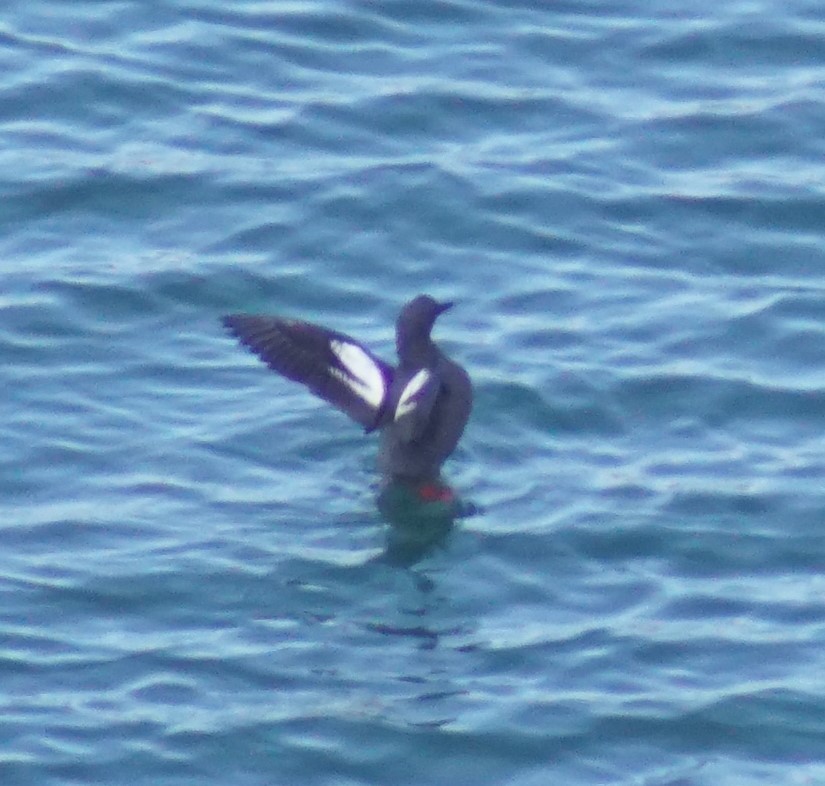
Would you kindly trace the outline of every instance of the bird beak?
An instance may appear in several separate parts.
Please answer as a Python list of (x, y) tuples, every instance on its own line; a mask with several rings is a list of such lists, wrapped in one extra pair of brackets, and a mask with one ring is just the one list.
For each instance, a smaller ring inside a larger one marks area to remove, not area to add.
[(454, 303), (451, 301), (439, 303), (437, 309), (437, 313), (440, 314), (444, 312), (453, 307)]

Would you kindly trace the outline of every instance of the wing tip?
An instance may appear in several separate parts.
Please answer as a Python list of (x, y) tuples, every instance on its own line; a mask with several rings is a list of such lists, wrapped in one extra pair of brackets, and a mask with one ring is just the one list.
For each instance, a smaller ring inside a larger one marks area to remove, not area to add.
[(257, 337), (267, 328), (271, 328), (274, 326), (268, 324), (268, 320), (262, 317), (246, 314), (241, 314), (237, 313), (222, 316), (220, 321), (225, 329), (235, 338), (241, 343), (251, 348), (257, 346)]
[(220, 321), (223, 327), (234, 334), (236, 334), (239, 327), (247, 315), (239, 314), (228, 314), (221, 317)]

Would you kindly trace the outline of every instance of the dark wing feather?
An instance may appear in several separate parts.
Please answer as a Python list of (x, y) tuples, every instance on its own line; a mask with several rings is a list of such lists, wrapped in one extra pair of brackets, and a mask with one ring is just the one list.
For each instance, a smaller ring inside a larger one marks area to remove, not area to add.
[(225, 327), (272, 369), (289, 379), (303, 384), (316, 395), (338, 408), (368, 430), (374, 428), (383, 409), (392, 378), (393, 370), (358, 342), (350, 337), (310, 323), (273, 317), (242, 315), (230, 315), (223, 318)]

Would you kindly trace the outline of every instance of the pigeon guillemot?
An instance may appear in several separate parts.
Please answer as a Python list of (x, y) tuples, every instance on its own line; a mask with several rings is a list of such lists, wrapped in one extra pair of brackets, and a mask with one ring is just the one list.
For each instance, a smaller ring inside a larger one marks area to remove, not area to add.
[(420, 485), (423, 495), (437, 492), (443, 487), (437, 484), (441, 466), (455, 449), (466, 425), (472, 406), (472, 386), (467, 372), (442, 352), (432, 340), (430, 334), (437, 317), (453, 305), (449, 302), (440, 303), (427, 295), (419, 295), (404, 306), (396, 322), (396, 345), (399, 363), (396, 369), (385, 363), (359, 342), (344, 334), (307, 322), (271, 316), (232, 315), (223, 318), (224, 325), (273, 370), (292, 380), (302, 383), (312, 392), (341, 410), (364, 427), (366, 432), (381, 431), (379, 469), (387, 479)]

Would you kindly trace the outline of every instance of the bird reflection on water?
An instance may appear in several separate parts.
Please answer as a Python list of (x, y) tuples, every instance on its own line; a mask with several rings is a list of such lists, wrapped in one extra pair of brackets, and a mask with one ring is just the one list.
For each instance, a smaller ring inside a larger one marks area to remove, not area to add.
[(478, 512), (475, 506), (459, 498), (452, 489), (440, 480), (417, 484), (395, 479), (385, 481), (378, 494), (377, 503), (379, 511), (388, 525), (385, 557), (390, 564), (406, 567), (412, 566), (441, 547), (445, 545), (457, 519), (471, 516)]

